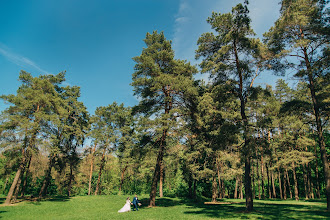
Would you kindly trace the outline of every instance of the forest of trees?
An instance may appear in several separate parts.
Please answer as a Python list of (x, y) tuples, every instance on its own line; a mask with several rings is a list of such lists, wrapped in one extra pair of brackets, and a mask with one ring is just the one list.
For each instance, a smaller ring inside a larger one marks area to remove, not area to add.
[[(5, 204), (15, 203), (18, 198), (41, 198), (58, 195), (71, 196), (77, 195), (150, 194), (149, 206), (156, 206), (156, 196), (183, 197), (194, 199), (205, 198), (215, 201), (220, 198), (245, 198), (247, 211), (253, 211), (253, 199), (303, 199), (326, 198), (328, 212), (330, 208), (330, 169), (329, 165), (330, 145), (329, 120), (330, 112), (330, 31), (329, 2), (324, 0), (282, 0), (279, 18), (262, 39), (256, 38), (251, 26), (247, 1), (234, 7), (227, 13), (214, 13), (206, 20), (213, 31), (201, 35), (197, 42), (196, 59), (200, 65), (195, 66), (184, 60), (176, 59), (171, 43), (161, 32), (146, 33), (145, 45), (140, 55), (133, 58), (135, 65), (132, 76), (132, 86), (140, 104), (130, 107), (116, 103), (98, 107), (92, 116), (80, 100), (80, 88), (76, 86), (65, 86), (65, 71), (55, 75), (40, 75), (36, 77), (22, 70), (19, 75), (20, 86), (16, 94), (0, 96), (9, 107), (0, 114), (0, 193), (7, 195)], [(292, 75), (296, 83), (292, 85), (282, 79), (264, 87), (254, 85), (254, 80), (261, 74)], [(209, 81), (198, 80), (193, 76), (197, 73), (209, 74)]]

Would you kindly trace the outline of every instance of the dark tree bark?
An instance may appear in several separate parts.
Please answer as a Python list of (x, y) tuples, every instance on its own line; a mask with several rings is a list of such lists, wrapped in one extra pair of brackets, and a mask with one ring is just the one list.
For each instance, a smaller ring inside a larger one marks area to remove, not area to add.
[(294, 182), (295, 198), (296, 201), (300, 200), (299, 199), (298, 184), (296, 173), (295, 163), (293, 161), (292, 164), (293, 176)]
[(287, 181), (288, 189), (288, 190), (290, 194), (290, 199), (294, 198), (293, 197), (292, 194), (291, 183), (290, 185), (290, 180), (287, 168), (286, 167), (285, 173)]
[(165, 144), (167, 134), (167, 130), (165, 128), (163, 131), (162, 137), (160, 141), (160, 144), (157, 159), (156, 165), (153, 177), (152, 182), (149, 200), (149, 207), (153, 207), (155, 206), (155, 202), (157, 190), (158, 180), (160, 176), (160, 167), (163, 160), (164, 153), (165, 149)]
[(164, 173), (164, 161), (161, 161), (160, 166), (160, 171), (159, 186), (159, 197), (162, 198), (163, 196), (163, 189)]
[(93, 194), (98, 195), (100, 187), (100, 185), (101, 177), (105, 162), (105, 158), (106, 148), (104, 148), (102, 155), (100, 167), (98, 177), (98, 179), (95, 192), (95, 193)]
[[(92, 150), (91, 155), (90, 169), (89, 182), (88, 195), (91, 195), (91, 192), (92, 178), (94, 166), (94, 156), (96, 148), (96, 144), (95, 144)], [(119, 193), (121, 190), (121, 185), (123, 184), (121, 184), (119, 189)]]
[(237, 195), (238, 185), (238, 177), (236, 177), (235, 186), (234, 195), (234, 199), (237, 199)]
[(268, 189), (269, 199), (273, 198), (272, 197), (271, 188), (269, 175), (269, 171), (267, 163), (266, 164), (266, 169), (267, 177), (268, 185)]
[(50, 182), (51, 176), (51, 171), (53, 167), (54, 163), (54, 159), (55, 155), (53, 154), (51, 155), (50, 155), (49, 159), (48, 168), (45, 173), (45, 178), (44, 178), (42, 186), (39, 193), (39, 198), (41, 198), (46, 195), (47, 189)]
[(212, 202), (216, 202), (217, 194), (217, 182), (215, 174), (213, 177), (212, 184)]

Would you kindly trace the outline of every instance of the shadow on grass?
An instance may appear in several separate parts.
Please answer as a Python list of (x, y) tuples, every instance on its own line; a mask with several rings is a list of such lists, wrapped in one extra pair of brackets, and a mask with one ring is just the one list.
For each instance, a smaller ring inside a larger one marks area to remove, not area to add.
[(30, 203), (31, 204), (36, 205), (40, 205), (42, 201), (43, 202), (66, 202), (70, 200), (70, 197), (66, 196), (54, 196), (52, 197), (48, 197), (40, 199), (39, 198), (29, 197), (24, 199), (23, 201), (26, 201)]
[(0, 198), (0, 204), (3, 204), (4, 203), (6, 198)]
[[(202, 217), (216, 218), (235, 219), (267, 219), (271, 220), (280, 219), (330, 219), (330, 213), (326, 212), (326, 208), (323, 206), (317, 206), (315, 205), (311, 206), (307, 204), (284, 204), (268, 203), (265, 201), (260, 202), (256, 201), (254, 203), (254, 211), (249, 213), (245, 212), (245, 202), (237, 201), (238, 202), (232, 201), (220, 200), (229, 203), (219, 204), (204, 204), (204, 202), (196, 202), (192, 200), (182, 199), (159, 198), (156, 202), (157, 206), (164, 207), (186, 205), (188, 210), (183, 213), (189, 215), (199, 215)], [(319, 199), (315, 202), (321, 202)]]

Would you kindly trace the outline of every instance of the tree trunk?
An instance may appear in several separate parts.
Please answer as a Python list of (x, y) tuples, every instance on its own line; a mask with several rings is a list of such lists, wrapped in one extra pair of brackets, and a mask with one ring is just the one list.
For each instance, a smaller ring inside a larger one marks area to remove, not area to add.
[(149, 200), (149, 207), (155, 207), (155, 201), (156, 197), (158, 180), (160, 176), (160, 167), (162, 163), (165, 149), (165, 142), (167, 134), (167, 129), (164, 129), (160, 143), (157, 159), (156, 165), (153, 177), (152, 182)]
[(50, 155), (49, 161), (48, 168), (45, 173), (45, 178), (43, 182), (42, 186), (39, 193), (39, 198), (41, 198), (46, 195), (47, 189), (50, 182), (51, 176), (51, 171), (53, 166), (53, 162), (55, 155)]
[(292, 199), (292, 191), (290, 182), (290, 178), (289, 177), (287, 168), (286, 167), (285, 174), (287, 176), (286, 180), (287, 179), (288, 190), (290, 194), (290, 199)]
[(101, 161), (99, 172), (98, 177), (98, 179), (95, 192), (95, 193), (93, 194), (98, 195), (100, 187), (100, 185), (101, 177), (105, 161), (105, 158), (106, 148), (104, 148)]
[(257, 159), (257, 165), (256, 163), (257, 168), (256, 166), (257, 173), (257, 177), (258, 191), (258, 199), (260, 200), (261, 199), (260, 184), (259, 168), (259, 164)]
[(275, 172), (271, 171), (271, 176), (272, 186), (273, 194), (273, 198), (276, 198), (276, 194), (275, 181), (274, 183), (275, 179), (274, 181), (275, 177), (274, 179), (274, 173)]
[(212, 182), (212, 202), (216, 202), (217, 194), (217, 184), (216, 177), (214, 174)]
[(272, 195), (271, 191), (270, 180), (269, 175), (269, 171), (267, 163), (266, 164), (266, 170), (267, 174), (268, 188), (269, 199), (270, 199), (272, 198), (271, 194)]
[(29, 170), (31, 162), (32, 156), (31, 154), (28, 159), (27, 168), (25, 170), (25, 176), (24, 176), (22, 188), (21, 193), (21, 197), (24, 197), (26, 187), (27, 183), (27, 180), (30, 173)]
[(236, 181), (235, 186), (234, 195), (234, 199), (237, 199), (237, 195), (238, 185), (238, 179), (236, 176), (236, 180), (235, 183)]
[(313, 106), (314, 113), (318, 136), (318, 142), (320, 149), (321, 157), (323, 164), (324, 175), (326, 186), (327, 209), (327, 211), (330, 211), (330, 172), (329, 161), (328, 161), (326, 149), (325, 142), (323, 134), (323, 130), (319, 104), (316, 95), (314, 81), (312, 70), (312, 66), (311, 66), (309, 57), (308, 56), (307, 48), (305, 47), (303, 48), (305, 64), (307, 69), (308, 75), (309, 85), (309, 89), (310, 89)]
[(296, 173), (295, 167), (295, 163), (293, 161), (292, 163), (293, 176), (294, 182), (295, 198), (296, 201), (300, 200), (299, 199), (298, 185)]
[(242, 178), (244, 177), (240, 177), (240, 199), (244, 199), (243, 190), (243, 183)]
[(320, 195), (320, 184), (319, 175), (318, 164), (317, 155), (316, 146), (314, 146), (314, 153), (316, 158), (315, 161), (315, 170), (316, 186), (316, 192), (317, 198), (318, 198), (322, 197)]
[(25, 167), (21, 164), (19, 167), (12, 184), (7, 195), (6, 200), (4, 204), (7, 205), (9, 205), (11, 202), (14, 192), (14, 190), (15, 190), (20, 177), (23, 169)]
[(280, 194), (280, 198), (283, 199), (282, 184), (281, 180), (281, 176), (280, 169), (278, 169), (278, 174), (279, 186)]
[(261, 179), (262, 193), (262, 198), (264, 201), (265, 197), (265, 192), (264, 177), (264, 168), (263, 155), (261, 155)]
[(308, 198), (309, 191), (308, 193), (309, 186), (308, 188), (307, 177), (306, 167), (305, 165), (301, 166), (303, 167), (303, 175), (304, 187), (305, 195), (305, 199), (308, 200), (309, 196)]
[(159, 186), (159, 197), (162, 198), (163, 196), (163, 188), (164, 172), (164, 162), (163, 160), (160, 164), (160, 171)]
[(69, 176), (68, 191), (68, 195), (70, 198), (71, 194), (73, 180), (73, 165), (74, 164), (70, 163), (70, 172)]
[(128, 167), (128, 165), (125, 165), (125, 166), (122, 171), (121, 174), (121, 180), (119, 190), (120, 193), (122, 190), (122, 188), (124, 181), (125, 172)]
[(20, 180), (22, 172), (24, 172), (25, 167), (26, 163), (26, 156), (25, 149), (22, 149), (22, 157), (20, 165), (17, 171), (12, 184), (7, 195), (6, 199), (4, 204), (7, 205), (11, 204), (11, 201), (13, 197), (15, 189), (17, 188), (18, 183)]
[[(88, 195), (91, 195), (91, 191), (92, 179), (93, 171), (94, 167), (93, 169), (94, 161), (94, 156), (96, 148), (96, 144), (95, 144), (92, 150), (91, 155), (90, 169), (89, 182)], [(119, 189), (119, 193), (121, 190), (121, 185), (123, 184), (121, 184)]]
[(222, 194), (221, 185), (220, 170), (220, 166), (218, 162), (218, 160), (216, 160), (217, 162), (216, 161), (217, 171), (218, 182), (219, 188), (219, 198), (222, 199)]
[(287, 182), (285, 172), (284, 170), (283, 179), (283, 197), (285, 201), (287, 198), (287, 186), (286, 188), (287, 184), (286, 185)]

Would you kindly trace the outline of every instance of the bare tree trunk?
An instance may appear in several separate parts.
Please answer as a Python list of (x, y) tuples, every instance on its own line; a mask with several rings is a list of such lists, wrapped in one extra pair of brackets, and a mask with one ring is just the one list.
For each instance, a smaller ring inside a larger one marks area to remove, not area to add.
[(282, 184), (281, 180), (281, 176), (280, 169), (278, 169), (278, 174), (279, 186), (280, 194), (280, 198), (283, 199)]
[(263, 155), (261, 155), (261, 178), (262, 192), (262, 198), (264, 201), (265, 197), (265, 192), (264, 177), (264, 168)]
[(125, 165), (125, 166), (122, 171), (121, 174), (121, 180), (119, 190), (120, 193), (122, 190), (122, 186), (124, 182), (124, 178), (125, 172), (128, 167), (128, 165)]
[(257, 173), (257, 177), (258, 191), (258, 199), (260, 200), (261, 199), (260, 184), (259, 168), (259, 164), (257, 159), (256, 167), (257, 165), (256, 169)]
[(314, 153), (316, 158), (315, 161), (315, 170), (316, 186), (316, 192), (317, 198), (320, 198), (320, 184), (319, 175), (318, 164), (317, 155), (316, 144), (314, 147)]
[(292, 191), (290, 182), (290, 178), (289, 177), (287, 168), (286, 167), (285, 174), (287, 176), (287, 180), (288, 188), (290, 194), (290, 198), (291, 200), (293, 196), (292, 195)]
[(95, 193), (93, 194), (98, 195), (100, 186), (101, 177), (105, 161), (105, 158), (106, 148), (104, 148), (101, 161), (99, 172), (98, 177), (98, 179), (95, 192)]
[(220, 171), (220, 166), (217, 159), (216, 158), (217, 172), (218, 181), (219, 189), (219, 198), (222, 199), (222, 193), (220, 192), (222, 192), (221, 188), (221, 184)]
[(294, 182), (295, 196), (295, 200), (298, 201), (299, 199), (298, 185), (296, 173), (295, 167), (295, 163), (293, 161), (292, 163), (293, 176)]
[(27, 183), (27, 180), (30, 172), (29, 171), (30, 166), (32, 157), (32, 155), (30, 155), (28, 159), (27, 168), (25, 170), (25, 176), (23, 180), (23, 183), (21, 193), (21, 197), (24, 197), (26, 187)]
[(313, 192), (314, 190), (313, 183), (311, 175), (311, 165), (309, 162), (307, 165), (307, 172), (306, 170), (308, 179), (309, 194), (309, 198), (314, 199), (314, 192)]
[(276, 179), (274, 177), (274, 173), (275, 172), (271, 171), (271, 176), (272, 186), (273, 194), (273, 198), (276, 198), (276, 191), (274, 179)]
[(14, 192), (17, 187), (18, 183), (20, 180), (22, 172), (24, 172), (24, 170), (26, 163), (26, 157), (24, 148), (22, 151), (22, 157), (20, 165), (17, 171), (12, 184), (7, 195), (6, 199), (4, 204), (7, 205), (11, 204), (11, 201), (13, 197)]
[(161, 161), (160, 166), (160, 171), (159, 186), (159, 197), (162, 198), (163, 196), (163, 188), (164, 172), (164, 161)]
[(236, 176), (236, 180), (235, 183), (236, 181), (235, 186), (234, 195), (234, 199), (237, 199), (237, 195), (238, 185), (238, 179)]
[(269, 175), (269, 171), (267, 163), (266, 164), (266, 169), (267, 177), (268, 185), (268, 189), (269, 199), (273, 198), (272, 197), (271, 188)]
[(156, 165), (152, 181), (151, 189), (150, 193), (149, 202), (149, 207), (154, 207), (155, 205), (156, 194), (157, 190), (158, 180), (160, 176), (160, 167), (162, 163), (165, 149), (165, 142), (167, 134), (167, 130), (165, 129), (164, 128), (160, 144), (157, 159)]
[(216, 202), (217, 194), (217, 184), (216, 177), (217, 176), (213, 175), (212, 186), (212, 202)]
[(242, 177), (240, 177), (240, 199), (244, 199), (243, 190), (243, 186)]
[(285, 201), (287, 198), (287, 186), (286, 188), (287, 184), (286, 185), (287, 182), (285, 172), (284, 170), (283, 179), (283, 197)]
[[(89, 182), (88, 195), (91, 195), (91, 191), (92, 179), (93, 172), (94, 166), (93, 168), (94, 162), (94, 156), (96, 148), (96, 144), (95, 144), (92, 150), (91, 154), (90, 169)], [(119, 193), (121, 190), (121, 184), (120, 186)]]
[(307, 181), (308, 181), (307, 178), (306, 166), (305, 165), (301, 166), (303, 167), (303, 177), (304, 185), (305, 197), (306, 201), (309, 197), (308, 196), (309, 193), (308, 190), (309, 188), (307, 184), (308, 184)]
[(39, 198), (41, 198), (46, 195), (47, 189), (50, 182), (51, 176), (51, 171), (53, 166), (53, 162), (55, 155), (53, 154), (51, 155), (50, 155), (49, 159), (48, 168), (45, 173), (45, 180), (44, 178), (43, 183), (39, 193)]

